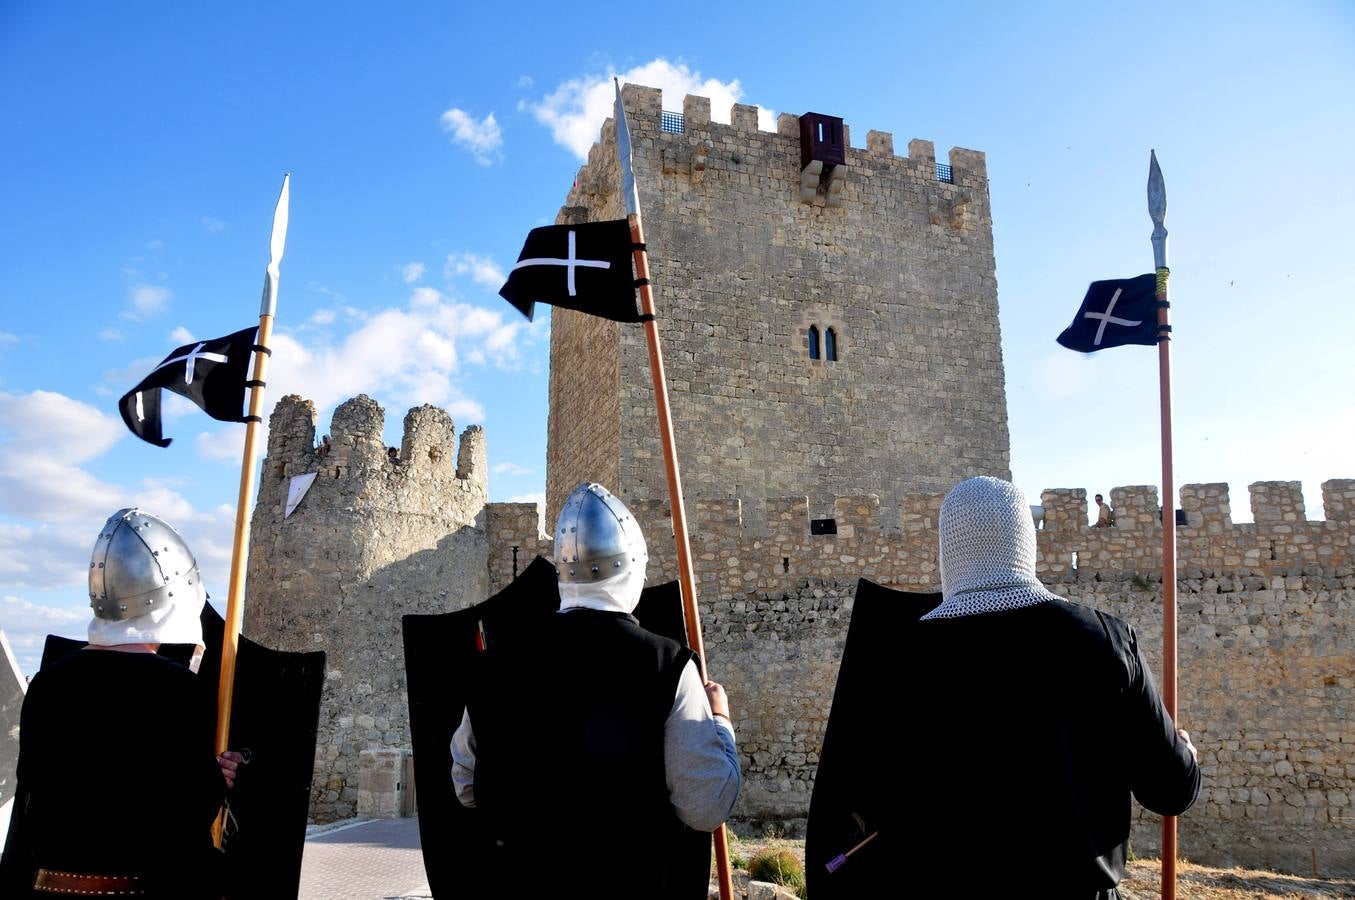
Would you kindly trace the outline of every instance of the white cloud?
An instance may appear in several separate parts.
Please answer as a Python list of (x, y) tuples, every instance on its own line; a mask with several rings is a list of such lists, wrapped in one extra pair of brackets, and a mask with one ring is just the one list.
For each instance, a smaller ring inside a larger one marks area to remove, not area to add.
[[(611, 77), (616, 76), (623, 82), (662, 89), (665, 108), (679, 110), (687, 94), (708, 97), (711, 102), (711, 116), (714, 121), (728, 123), (732, 105), (740, 101), (743, 91), (738, 79), (726, 82), (704, 77), (684, 64), (658, 58), (622, 73), (610, 69), (604, 74), (591, 74), (566, 81), (538, 102), (523, 104), (542, 123), (551, 129), (555, 141), (568, 149), (582, 160), (596, 141), (602, 125), (613, 113), (615, 95)], [(773, 110), (759, 107), (759, 128), (770, 131), (776, 130)]]
[(47, 635), (52, 634), (83, 640), (90, 615), (87, 602), (82, 599), (61, 607), (38, 604), (14, 595), (0, 596), (0, 629), (5, 635), (23, 672), (31, 676), (38, 668)]
[[(216, 462), (227, 463), (238, 466), (242, 462), (244, 446), (245, 425), (232, 424), (212, 432), (200, 432), (194, 440), (195, 448), (200, 459)], [(266, 439), (258, 443), (261, 448), (266, 446)]]
[(494, 161), (491, 155), (501, 147), (503, 143), (501, 130), (492, 112), (483, 119), (478, 121), (460, 108), (450, 108), (440, 116), (441, 128), (452, 135), (452, 142), (468, 150), (481, 165), (490, 165)]
[(119, 342), (124, 340), (124, 335), (121, 330), (113, 327), (109, 327), (101, 330), (98, 334), (98, 339), (109, 342)]
[(139, 283), (130, 288), (131, 309), (127, 313), (132, 319), (139, 319), (159, 314), (166, 309), (172, 297), (172, 292), (163, 286)]
[(180, 325), (171, 331), (168, 336), (170, 341), (177, 345), (185, 345), (194, 342), (195, 339), (190, 331), (184, 326)]
[(467, 423), (482, 422), (485, 417), (484, 408), (480, 403), (472, 399), (463, 397), (448, 403), (446, 409), (455, 422)]
[(491, 472), (494, 475), (524, 476), (533, 474), (533, 469), (514, 463), (505, 461), (492, 465)]
[(276, 334), (270, 381), (270, 397), (296, 393), (313, 400), (321, 411), (360, 393), (385, 396), (400, 403), (430, 403), (448, 408), (459, 421), (482, 421), (485, 410), (461, 390), (458, 379), (463, 367), (478, 354), (485, 362), (504, 367), (517, 365), (519, 338), (536, 333), (524, 328), (525, 323), (507, 319), (504, 311), (487, 309), (450, 298), (429, 286), (414, 287), (405, 308), (387, 308), (370, 314), (359, 326), (335, 342), (322, 332), (318, 338), (289, 331)]
[(516, 86), (520, 89), (530, 89), (534, 84), (534, 80), (531, 75), (524, 74), (517, 79)]
[(458, 276), (469, 275), (474, 282), (484, 287), (497, 291), (503, 284), (507, 277), (502, 268), (490, 259), (470, 252), (461, 252), (448, 255), (444, 268), (444, 277), (450, 280)]
[(420, 280), (426, 271), (426, 266), (421, 262), (415, 261), (399, 267), (403, 278), (405, 282), (411, 284)]
[(55, 392), (37, 391), (26, 394), (0, 392), (0, 512), (17, 520), (0, 522), (0, 582), (10, 589), (51, 590), (79, 586), (87, 577), (89, 553), (99, 526), (117, 509), (137, 505), (166, 518), (192, 547), (209, 584), (226, 585), (234, 520), (233, 506), (223, 504), (208, 510), (198, 510), (167, 480), (145, 479), (134, 485), (106, 483), (81, 466), (104, 454), (127, 433), (121, 421), (89, 405)]
[(206, 230), (211, 233), (219, 233), (227, 227), (225, 222), (210, 216), (205, 216), (201, 218), (201, 223)]
[(336, 314), (334, 310), (330, 309), (317, 309), (311, 316), (308, 321), (310, 324), (319, 325), (328, 325), (333, 323), (336, 318)]
[(0, 346), (11, 346), (19, 342), (18, 336), (11, 333), (0, 331)]
[(0, 452), (18, 450), (71, 464), (80, 464), (101, 455), (124, 435), (125, 427), (119, 419), (105, 414), (95, 407), (55, 392), (36, 390), (28, 394), (0, 392)]
[(125, 435), (124, 424), (91, 406), (54, 392), (36, 391), (28, 394), (0, 393), (0, 510), (24, 519), (45, 522), (71, 522), (85, 519), (106, 506), (105, 515), (117, 508), (117, 492), (78, 466), (102, 454)]
[(153, 239), (147, 243), (147, 249), (152, 251), (162, 249), (164, 245), (163, 241), (157, 239)]
[(0, 523), (0, 580), (8, 589), (57, 589), (78, 587), (87, 580), (89, 555), (99, 526), (118, 506), (96, 510), (84, 521), (51, 524), (47, 523)]

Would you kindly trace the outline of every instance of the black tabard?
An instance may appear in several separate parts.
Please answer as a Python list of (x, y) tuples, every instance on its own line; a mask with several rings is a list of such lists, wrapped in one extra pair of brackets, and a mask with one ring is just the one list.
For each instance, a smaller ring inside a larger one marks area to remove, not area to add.
[[(1039, 866), (1041, 897), (1087, 899), (1114, 888), (1124, 873), (1132, 797), (1156, 813), (1179, 814), (1193, 803), (1199, 788), (1199, 771), (1166, 714), (1132, 628), (1117, 618), (1061, 599), (1017, 610), (909, 623), (880, 642), (870, 687), (881, 735), (887, 725), (897, 735), (887, 749), (874, 742), (832, 748), (857, 758), (856, 778), (877, 786), (863, 812), (867, 831), (880, 833), (833, 876), (824, 871), (824, 857), (850, 849), (862, 836), (843, 833), (810, 860), (812, 896), (866, 896), (904, 867), (919, 896), (975, 896), (1030, 866)], [(858, 647), (848, 649), (860, 663)]]
[(480, 690), (468, 703), (477, 745), (475, 799), (511, 856), (526, 865), (550, 865), (556, 883), (594, 886), (604, 879), (635, 896), (663, 897), (663, 872), (681, 827), (669, 799), (664, 768), (664, 730), (682, 670), (695, 656), (676, 642), (644, 630), (632, 616), (581, 609), (552, 614), (538, 628), (514, 643), (497, 646), (482, 658), (486, 671), (474, 680)]
[(24, 804), (22, 835), (12, 835), (5, 854), (6, 896), (28, 896), (19, 883), (38, 867), (80, 873), (139, 876), (146, 880), (150, 896), (181, 899), (219, 896), (220, 855), (213, 847), (210, 830), (226, 789), (213, 752), (214, 702), (203, 684), (185, 667), (155, 655), (104, 650), (82, 650), (44, 668), (32, 679), (22, 712), (18, 803)]

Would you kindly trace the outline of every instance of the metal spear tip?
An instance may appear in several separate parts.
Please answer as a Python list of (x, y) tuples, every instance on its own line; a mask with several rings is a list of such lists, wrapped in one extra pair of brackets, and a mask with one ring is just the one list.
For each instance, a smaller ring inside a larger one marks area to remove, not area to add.
[(1147, 194), (1150, 217), (1155, 224), (1161, 227), (1164, 223), (1167, 209), (1166, 204), (1166, 196), (1164, 179), (1154, 150), (1150, 150), (1150, 168), (1147, 189)]

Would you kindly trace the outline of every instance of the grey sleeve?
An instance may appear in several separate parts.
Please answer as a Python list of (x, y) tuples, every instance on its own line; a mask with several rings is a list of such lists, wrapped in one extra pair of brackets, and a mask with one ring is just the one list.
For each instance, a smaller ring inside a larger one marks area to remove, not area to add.
[(735, 804), (741, 785), (741, 771), (732, 724), (725, 719), (713, 717), (695, 662), (691, 660), (681, 674), (673, 705), (665, 724), (664, 747), (665, 769), (670, 798), (681, 821), (696, 830), (711, 832), (727, 819)]
[(475, 808), (474, 781), (476, 758), (476, 742), (468, 711), (466, 710), (458, 727), (454, 733), (451, 742), (452, 767), (451, 771), (456, 797), (463, 807)]

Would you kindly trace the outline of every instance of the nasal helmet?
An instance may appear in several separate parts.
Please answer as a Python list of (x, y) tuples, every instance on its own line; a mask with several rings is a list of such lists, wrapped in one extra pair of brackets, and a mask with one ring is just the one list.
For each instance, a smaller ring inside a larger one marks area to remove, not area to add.
[(554, 560), (560, 582), (586, 583), (611, 578), (638, 568), (642, 572), (647, 561), (647, 547), (637, 522), (624, 503), (599, 484), (585, 483), (577, 486), (566, 499), (556, 523), (554, 538)]

